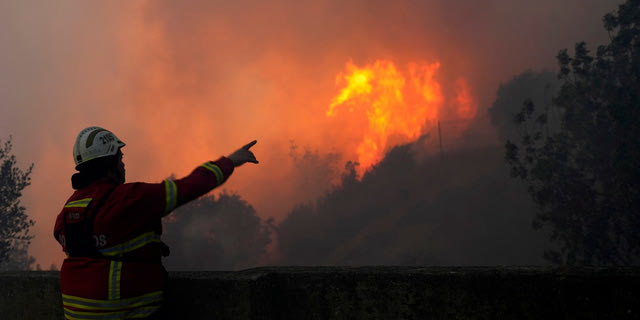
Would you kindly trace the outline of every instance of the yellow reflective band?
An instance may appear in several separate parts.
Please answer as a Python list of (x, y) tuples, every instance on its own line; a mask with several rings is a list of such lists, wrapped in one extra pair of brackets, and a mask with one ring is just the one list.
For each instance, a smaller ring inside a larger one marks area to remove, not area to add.
[(109, 279), (108, 288), (108, 292), (109, 300), (115, 300), (120, 299), (120, 282), (122, 265), (122, 261), (111, 261), (110, 266)]
[(159, 309), (160, 309), (160, 305), (153, 306), (149, 306), (141, 307), (131, 310), (122, 311), (114, 312), (88, 312), (72, 310), (68, 308), (64, 308), (64, 314), (67, 319), (78, 320), (105, 319), (114, 319), (137, 318), (142, 318), (147, 317), (151, 315)]
[(73, 310), (66, 308), (64, 308), (65, 319), (78, 320), (101, 319), (122, 319), (125, 317), (126, 311), (112, 312), (99, 313), (91, 312), (86, 312)]
[(157, 243), (161, 242), (160, 236), (154, 232), (147, 232), (133, 239), (118, 245), (111, 247), (103, 249), (99, 249), (100, 253), (107, 256), (122, 256), (122, 254), (135, 250), (144, 246), (151, 243), (157, 242)]
[(216, 165), (210, 162), (206, 162), (208, 163), (205, 163), (201, 166), (211, 171), (215, 174), (218, 186), (224, 182), (224, 175), (221, 169)]
[(177, 204), (177, 186), (174, 181), (168, 180), (164, 180), (165, 187), (166, 201), (165, 209), (164, 213), (165, 215), (169, 213), (174, 210)]
[(68, 203), (63, 207), (67, 208), (82, 207), (87, 207), (90, 202), (91, 202), (92, 198), (85, 198), (87, 199), (75, 200), (77, 201), (72, 201)]
[(109, 310), (114, 311), (122, 309), (128, 309), (143, 306), (160, 302), (163, 300), (163, 291), (156, 291), (147, 294), (127, 299), (111, 300), (104, 300), (90, 299), (63, 294), (62, 293), (63, 306), (71, 307), (88, 310)]
[(126, 314), (126, 318), (145, 318), (151, 315), (159, 309), (160, 309), (160, 305), (156, 305), (158, 306), (141, 307), (131, 311)]

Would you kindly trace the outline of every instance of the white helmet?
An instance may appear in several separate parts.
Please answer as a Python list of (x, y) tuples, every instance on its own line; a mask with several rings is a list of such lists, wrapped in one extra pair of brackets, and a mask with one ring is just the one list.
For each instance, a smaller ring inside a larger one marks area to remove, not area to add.
[(81, 164), (93, 159), (115, 155), (121, 147), (126, 145), (111, 132), (105, 129), (98, 127), (87, 127), (78, 134), (73, 150), (73, 154), (76, 168)]

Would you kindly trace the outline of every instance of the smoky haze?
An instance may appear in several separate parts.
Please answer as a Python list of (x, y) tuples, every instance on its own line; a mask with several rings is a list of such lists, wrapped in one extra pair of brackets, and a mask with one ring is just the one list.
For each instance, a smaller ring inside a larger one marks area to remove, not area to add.
[(266, 258), (272, 226), (257, 217), (255, 209), (238, 195), (224, 192), (217, 197), (211, 195), (203, 197), (178, 209), (164, 219), (164, 231), (163, 240), (170, 248), (171, 254), (163, 261), (168, 270), (218, 270), (241, 269), (255, 266), (262, 262), (261, 259)]
[[(479, 110), (474, 126), (478, 133), (455, 139), (446, 130), (455, 130), (456, 119), (442, 119), (442, 135), (447, 155), (457, 160), (463, 146), (501, 146), (487, 112), (495, 100), (497, 88), (525, 70), (554, 70), (557, 51), (582, 40), (594, 45), (607, 39), (600, 18), (617, 7), (618, 1), (419, 1), (235, 1), (230, 3), (207, 1), (155, 1), (103, 2), (63, 1), (49, 4), (33, 1), (0, 1), (0, 112), (0, 137), (13, 136), (16, 156), (22, 164), (35, 163), (31, 186), (26, 190), (24, 202), (30, 215), (36, 222), (31, 252), (41, 265), (59, 264), (64, 257), (51, 235), (54, 218), (71, 192), (69, 178), (74, 171), (70, 153), (77, 132), (88, 125), (106, 126), (128, 144), (124, 149), (128, 181), (158, 181), (172, 173), (181, 176), (203, 162), (227, 154), (255, 137), (259, 142), (255, 149), (261, 165), (241, 167), (225, 186), (249, 202), (264, 221), (273, 216), (283, 233), (299, 203), (312, 203), (339, 181), (345, 163), (356, 158), (341, 124), (324, 116), (329, 104), (337, 92), (334, 80), (348, 60), (362, 66), (383, 58), (403, 67), (412, 62), (441, 62), (439, 81), (451, 84), (459, 75), (467, 78)], [(463, 193), (435, 198), (438, 190), (426, 189), (420, 208), (432, 211), (450, 202), (458, 204)], [(475, 183), (490, 183), (460, 159), (458, 171), (470, 174), (458, 188), (473, 190)], [(417, 168), (450, 166), (414, 145)], [(378, 258), (349, 260), (348, 249), (326, 261), (382, 261)], [(312, 179), (328, 161), (330, 178)], [(418, 262), (428, 262), (427, 253), (406, 253)], [(389, 254), (389, 263), (402, 263), (400, 255)], [(435, 130), (423, 132), (433, 147)], [(291, 155), (292, 140), (297, 147), (297, 158)], [(372, 226), (362, 237), (378, 234)], [(496, 148), (493, 160), (500, 162), (501, 156)], [(395, 244), (389, 251), (410, 246)], [(433, 261), (462, 261), (435, 257)], [(311, 158), (303, 159), (307, 148)], [(485, 168), (485, 172), (504, 170)], [(301, 189), (306, 184), (314, 188)]]

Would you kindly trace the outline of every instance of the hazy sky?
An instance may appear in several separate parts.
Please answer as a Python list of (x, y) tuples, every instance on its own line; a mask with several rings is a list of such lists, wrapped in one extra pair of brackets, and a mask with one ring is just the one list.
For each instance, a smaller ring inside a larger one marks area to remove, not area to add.
[[(225, 186), (252, 203), (260, 216), (281, 219), (296, 201), (308, 200), (309, 194), (297, 189), (298, 175), (289, 152), (292, 142), (324, 154), (334, 152), (344, 159), (354, 158), (353, 142), (361, 139), (341, 120), (324, 116), (333, 97), (337, 95), (336, 77), (350, 60), (357, 66), (371, 65), (377, 60), (391, 61), (405, 74), (409, 64), (441, 62), (437, 76), (446, 94), (458, 77), (465, 77), (481, 118), (492, 103), (498, 86), (526, 69), (555, 70), (557, 52), (585, 39), (593, 49), (608, 38), (600, 19), (622, 1), (588, 0), (555, 0), (523, 1), (503, 0), (361, 1), (327, 0), (301, 1), (0, 1), (0, 140), (13, 136), (14, 151), (22, 167), (35, 163), (31, 186), (25, 192), (23, 202), (35, 222), (31, 252), (42, 266), (61, 263), (63, 256), (51, 233), (55, 217), (71, 192), (70, 177), (73, 171), (72, 147), (76, 134), (85, 126), (96, 125), (109, 129), (128, 144), (124, 150), (128, 181), (159, 181), (171, 174), (182, 176), (201, 163), (227, 154), (252, 139), (260, 141), (254, 148), (261, 165), (242, 167)], [(349, 127), (364, 129), (364, 122)]]

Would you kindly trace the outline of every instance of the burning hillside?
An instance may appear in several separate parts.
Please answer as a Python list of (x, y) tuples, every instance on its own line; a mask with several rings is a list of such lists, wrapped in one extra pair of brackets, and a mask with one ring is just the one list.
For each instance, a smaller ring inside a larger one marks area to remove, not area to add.
[(460, 119), (472, 119), (477, 111), (477, 105), (474, 101), (470, 92), (471, 88), (465, 78), (459, 77), (455, 83), (454, 96), (445, 96), (442, 86), (437, 79), (437, 73), (441, 66), (440, 62), (426, 63), (409, 63), (406, 73), (399, 70), (393, 62), (385, 60), (377, 60), (372, 64), (359, 67), (350, 61), (345, 65), (345, 70), (337, 75), (336, 84), (341, 87), (339, 94), (334, 97), (326, 113), (327, 117), (337, 117), (346, 112), (350, 113), (349, 117), (356, 117), (354, 123), (358, 123), (357, 118), (366, 117), (366, 127), (362, 128), (360, 142), (356, 149), (358, 162), (361, 169), (366, 171), (381, 160), (389, 149), (400, 144), (414, 141), (427, 130), (434, 127), (442, 115), (448, 116), (453, 113)]

